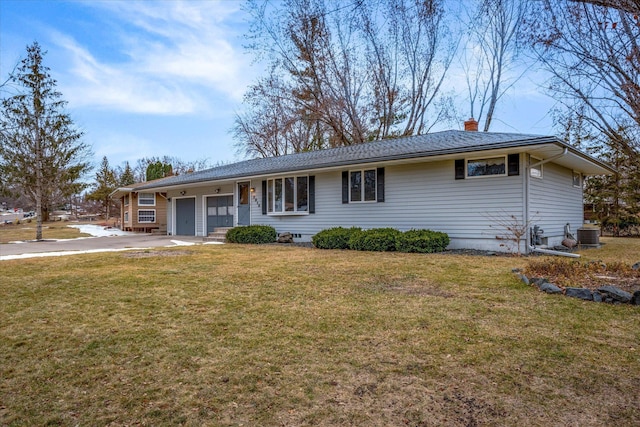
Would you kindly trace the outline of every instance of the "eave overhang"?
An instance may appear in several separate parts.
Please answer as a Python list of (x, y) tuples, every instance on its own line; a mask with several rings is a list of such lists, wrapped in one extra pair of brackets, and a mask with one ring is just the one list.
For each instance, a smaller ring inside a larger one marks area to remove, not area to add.
[[(330, 155), (325, 159), (314, 159), (312, 164), (289, 164), (285, 161), (270, 162), (266, 159), (258, 159), (259, 164), (252, 170), (224, 173), (225, 166), (178, 177), (177, 182), (167, 179), (163, 182), (151, 183), (137, 187), (136, 191), (148, 190), (161, 191), (169, 191), (173, 189), (191, 188), (209, 184), (218, 184), (231, 181), (258, 179), (290, 173), (312, 173), (325, 172), (365, 165), (393, 165), (405, 163), (431, 162), (464, 157), (518, 153), (525, 152), (542, 159), (556, 156), (555, 163), (585, 175), (609, 175), (617, 173), (609, 165), (566, 144), (554, 137), (540, 136), (526, 136), (526, 139), (517, 139), (468, 147), (453, 147), (438, 149), (409, 150), (404, 152), (379, 153), (369, 156), (365, 150), (361, 150), (363, 156), (348, 156), (336, 160), (336, 156)], [(229, 166), (244, 164), (240, 162)]]

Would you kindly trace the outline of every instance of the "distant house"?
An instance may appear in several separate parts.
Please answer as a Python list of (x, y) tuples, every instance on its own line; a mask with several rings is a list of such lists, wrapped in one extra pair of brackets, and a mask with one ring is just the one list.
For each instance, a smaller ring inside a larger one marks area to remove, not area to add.
[(144, 232), (149, 232), (156, 231), (162, 234), (167, 234), (167, 210), (168, 204), (165, 192), (150, 190), (138, 190), (141, 186), (150, 184), (153, 182), (158, 182), (163, 180), (156, 180), (156, 181), (133, 184), (129, 186), (116, 189), (109, 195), (112, 199), (120, 201), (121, 208), (120, 217), (121, 229), (125, 231)]
[(402, 230), (425, 228), (449, 233), (451, 248), (502, 250), (496, 218), (506, 218), (522, 224), (530, 222), (544, 230), (543, 243), (550, 245), (560, 244), (564, 236), (564, 226), (568, 223), (575, 230), (583, 225), (583, 176), (615, 173), (610, 166), (550, 136), (476, 132), (452, 130), (424, 135), (385, 140), (332, 149), (243, 161), (138, 186), (136, 192), (161, 192), (166, 195), (167, 229), (169, 234), (205, 236), (216, 228), (256, 224), (273, 225), (279, 233), (290, 232), (297, 241), (308, 241), (320, 230), (335, 226), (392, 227)]

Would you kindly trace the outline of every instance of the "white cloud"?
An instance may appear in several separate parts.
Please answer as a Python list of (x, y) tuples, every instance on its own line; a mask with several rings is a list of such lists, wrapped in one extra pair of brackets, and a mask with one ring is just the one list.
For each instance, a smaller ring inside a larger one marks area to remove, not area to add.
[(61, 81), (65, 95), (74, 106), (88, 106), (111, 109), (125, 112), (174, 115), (206, 112), (214, 109), (214, 100), (222, 100), (231, 104), (239, 102), (252, 76), (248, 71), (248, 61), (235, 41), (239, 35), (237, 28), (232, 24), (238, 13), (237, 2), (193, 2), (173, 1), (151, 2), (87, 2), (87, 6), (96, 8), (103, 19), (115, 22), (108, 27), (116, 32), (109, 35), (117, 43), (119, 56), (129, 59), (118, 63), (100, 59), (100, 52), (94, 51), (65, 34), (54, 32), (53, 39), (64, 51), (69, 58), (71, 75)]
[(151, 141), (140, 137), (125, 133), (112, 132), (104, 135), (90, 135), (92, 141), (96, 147), (100, 147), (95, 151), (95, 158), (98, 162), (104, 155), (109, 159), (112, 167), (119, 165), (125, 161), (129, 161), (132, 167), (136, 165), (132, 164), (138, 159), (146, 157), (150, 157), (157, 154), (157, 149)]
[(199, 95), (193, 95), (174, 82), (166, 81), (160, 78), (151, 78), (143, 73), (137, 72), (129, 66), (118, 67), (99, 62), (88, 50), (82, 47), (74, 40), (61, 34), (55, 34), (53, 40), (65, 50), (69, 56), (71, 76), (61, 81), (63, 93), (73, 107), (83, 107), (90, 106), (117, 110), (125, 112), (159, 114), (184, 114), (196, 111), (198, 102), (203, 102)]

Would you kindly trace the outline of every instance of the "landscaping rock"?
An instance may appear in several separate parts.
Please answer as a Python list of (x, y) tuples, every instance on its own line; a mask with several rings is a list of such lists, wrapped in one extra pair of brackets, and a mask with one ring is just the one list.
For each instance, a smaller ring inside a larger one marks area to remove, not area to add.
[(633, 270), (639, 270), (640, 268), (640, 262), (636, 262), (638, 263), (635, 263), (632, 267)]
[(547, 283), (547, 279), (545, 278), (534, 277), (529, 279), (530, 283), (539, 287), (543, 284), (546, 283)]
[(640, 305), (640, 290), (634, 292), (630, 302), (634, 305)]
[(294, 243), (293, 237), (292, 234), (288, 232), (284, 232), (279, 235), (277, 242), (280, 243)]
[(565, 296), (572, 297), (590, 301), (594, 299), (592, 291), (590, 289), (584, 288), (567, 287), (565, 290)]
[(518, 274), (518, 276), (523, 283), (527, 285), (530, 285), (530, 282), (527, 276), (523, 274)]
[(617, 301), (621, 303), (629, 303), (633, 295), (614, 286), (606, 285), (607, 286), (602, 286), (597, 289), (597, 291), (606, 295), (605, 301), (610, 297), (613, 301)]
[(592, 293), (593, 301), (596, 302), (602, 302), (603, 300), (602, 295), (598, 292), (596, 291)]
[(540, 290), (549, 294), (561, 294), (562, 292), (561, 288), (551, 283), (545, 282), (538, 286)]

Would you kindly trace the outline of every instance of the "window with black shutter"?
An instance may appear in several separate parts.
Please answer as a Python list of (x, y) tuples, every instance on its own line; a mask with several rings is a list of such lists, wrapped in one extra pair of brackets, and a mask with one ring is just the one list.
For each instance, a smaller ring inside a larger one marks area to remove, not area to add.
[(302, 215), (315, 212), (315, 177), (302, 175), (300, 176), (288, 176), (273, 178), (263, 181), (263, 206), (262, 208), (263, 214), (274, 215)]
[(345, 171), (342, 172), (342, 203), (379, 202), (384, 202), (385, 194), (384, 188), (385, 182), (385, 172), (384, 168), (373, 168), (369, 169), (365, 169)]
[(464, 179), (465, 177), (465, 160), (463, 159), (459, 159), (455, 160), (455, 179), (457, 180)]
[(512, 154), (508, 155), (508, 176), (515, 176), (519, 175), (519, 155), (517, 152), (516, 154)]

